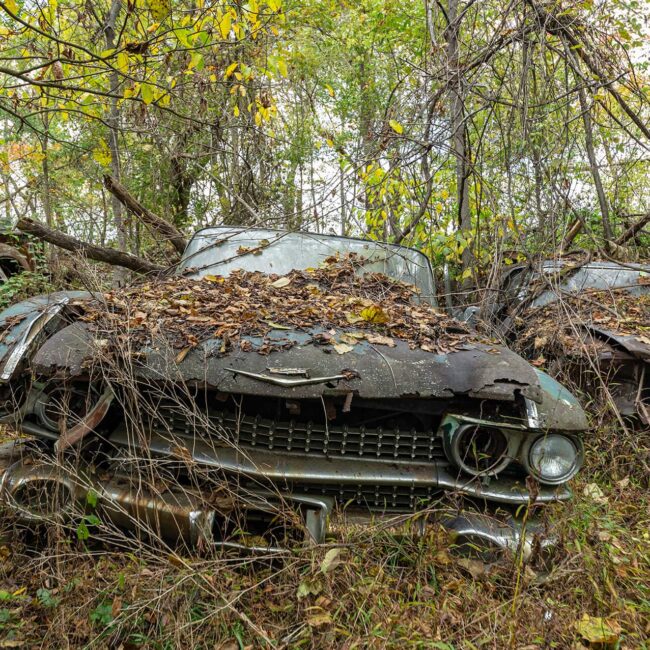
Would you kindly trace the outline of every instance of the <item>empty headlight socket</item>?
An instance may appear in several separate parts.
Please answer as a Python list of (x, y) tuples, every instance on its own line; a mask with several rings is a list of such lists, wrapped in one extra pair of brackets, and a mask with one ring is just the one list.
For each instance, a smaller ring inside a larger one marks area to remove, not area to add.
[(446, 415), (440, 426), (445, 454), (449, 461), (463, 471), (474, 476), (494, 476), (504, 470), (512, 461), (517, 459), (522, 440), (527, 434), (517, 428), (474, 418), (463, 418), (462, 416)]

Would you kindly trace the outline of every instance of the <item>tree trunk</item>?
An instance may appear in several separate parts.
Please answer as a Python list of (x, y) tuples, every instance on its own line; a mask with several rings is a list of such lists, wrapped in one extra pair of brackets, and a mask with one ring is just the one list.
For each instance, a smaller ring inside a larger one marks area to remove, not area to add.
[[(464, 111), (464, 90), (459, 58), (459, 41), (458, 0), (449, 0), (447, 14), (448, 23), (446, 31), (448, 67), (448, 74), (451, 79), (449, 96), (450, 110), (450, 148), (455, 158), (457, 189), (458, 215), (458, 226), (465, 239), (469, 240), (471, 236), (471, 218), (469, 202), (469, 167), (467, 157), (465, 116)], [(471, 267), (473, 257), (471, 247), (467, 246), (462, 253), (462, 262), (463, 272)]]
[[(113, 96), (118, 95), (120, 79), (117, 70), (113, 70), (110, 74), (109, 80), (111, 97), (109, 114), (107, 118), (108, 131), (108, 142), (111, 159), (111, 173), (118, 182), (121, 178), (121, 169), (119, 143), (120, 111), (117, 98)], [(112, 196), (111, 203), (114, 225), (116, 230), (119, 249), (123, 251), (127, 251), (127, 242), (126, 231), (123, 216), (122, 205), (116, 196)], [(121, 8), (121, 0), (112, 0), (104, 27), (105, 43), (107, 49), (115, 49), (115, 30), (117, 18)], [(114, 279), (117, 284), (121, 284), (124, 278), (118, 272)]]
[(609, 215), (609, 207), (602, 183), (600, 173), (597, 162), (593, 142), (593, 130), (590, 109), (583, 86), (580, 85), (578, 92), (585, 133), (585, 144), (589, 162), (591, 174), (594, 181), (599, 203), (605, 239), (608, 242), (613, 240), (613, 232), (611, 226)]

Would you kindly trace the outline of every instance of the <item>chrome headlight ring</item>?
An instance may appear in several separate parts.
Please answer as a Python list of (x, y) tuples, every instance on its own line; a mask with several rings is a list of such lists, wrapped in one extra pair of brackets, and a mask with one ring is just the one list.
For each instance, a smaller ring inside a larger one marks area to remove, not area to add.
[(582, 441), (577, 437), (556, 433), (548, 433), (540, 435), (529, 436), (524, 440), (520, 455), (521, 461), (528, 473), (541, 483), (548, 485), (559, 485), (568, 481), (578, 472), (582, 465), (584, 456)]
[(502, 429), (481, 424), (474, 424), (462, 423), (458, 426), (450, 427), (443, 436), (444, 448), (447, 458), (463, 471), (473, 476), (491, 476), (496, 475), (505, 469), (516, 456), (520, 441), (519, 436)]

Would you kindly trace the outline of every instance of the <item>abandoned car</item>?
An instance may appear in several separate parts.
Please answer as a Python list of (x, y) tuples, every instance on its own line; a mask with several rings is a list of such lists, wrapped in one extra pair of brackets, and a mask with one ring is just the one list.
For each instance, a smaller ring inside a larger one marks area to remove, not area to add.
[(520, 265), (508, 268), (503, 275), (501, 296), (497, 319), (506, 335), (513, 341), (515, 349), (527, 358), (545, 363), (553, 376), (569, 377), (585, 392), (616, 408), (620, 415), (638, 420), (645, 425), (650, 425), (650, 266), (638, 264), (621, 264), (609, 261), (583, 261), (566, 259), (544, 261), (530, 266)]
[[(556, 381), (509, 350), (479, 336), (435, 308), (434, 277), (427, 257), (414, 249), (351, 238), (270, 230), (215, 227), (195, 233), (174, 276), (99, 295), (83, 292), (54, 293), (17, 304), (1, 313), (0, 366), (4, 420), (24, 437), (3, 449), (2, 501), (22, 520), (38, 521), (94, 515), (93, 524), (138, 529), (191, 543), (281, 550), (288, 534), (323, 541), (331, 522), (419, 514), (418, 526), (439, 518), (464, 541), (515, 550), (521, 543), (528, 554), (534, 546), (534, 535), (523, 535), (518, 516), (525, 506), (540, 506), (570, 498), (569, 481), (581, 467), (586, 418), (576, 399)], [(498, 509), (507, 515), (496, 520), (483, 514)], [(291, 522), (279, 531), (279, 511)]]

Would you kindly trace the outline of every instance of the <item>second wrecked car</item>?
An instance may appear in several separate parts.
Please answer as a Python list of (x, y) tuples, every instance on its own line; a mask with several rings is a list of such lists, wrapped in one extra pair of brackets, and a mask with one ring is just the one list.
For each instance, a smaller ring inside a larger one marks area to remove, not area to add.
[[(522, 506), (541, 505), (569, 498), (568, 482), (581, 467), (586, 418), (577, 401), (561, 385), (519, 357), (436, 310), (433, 275), (427, 258), (413, 249), (341, 237), (256, 229), (212, 228), (197, 232), (187, 248), (177, 276), (102, 295), (59, 293), (16, 304), (0, 316), (4, 328), (0, 345), (0, 366), (5, 420), (35, 439), (42, 455), (58, 458), (58, 466), (23, 458), (15, 447), (6, 452), (2, 489), (4, 501), (25, 518), (37, 519), (90, 508), (121, 527), (133, 528), (138, 521), (166, 536), (216, 544), (279, 548), (284, 541), (276, 526), (278, 508), (284, 508), (307, 537), (321, 542), (333, 514), (374, 516), (423, 512), (425, 521), (446, 494), (460, 498), (444, 520), (463, 539), (514, 549), (523, 540), (516, 510)], [(511, 515), (496, 522), (480, 514), (502, 508)], [(242, 542), (242, 531), (256, 541)], [(529, 553), (533, 536), (524, 541)]]
[(546, 364), (553, 375), (569, 377), (584, 391), (616, 409), (623, 417), (636, 419), (645, 425), (650, 425), (650, 265), (584, 260), (566, 258), (510, 267), (502, 275), (501, 306), (496, 315), (500, 328), (513, 342), (513, 347), (527, 358)]

